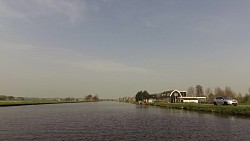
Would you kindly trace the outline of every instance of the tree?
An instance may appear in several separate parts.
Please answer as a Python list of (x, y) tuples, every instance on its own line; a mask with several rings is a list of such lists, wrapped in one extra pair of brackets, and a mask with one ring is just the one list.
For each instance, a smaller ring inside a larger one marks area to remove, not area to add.
[(214, 95), (212, 92), (213, 91), (209, 88), (208, 87), (205, 91), (205, 96), (206, 94), (207, 100), (208, 102), (212, 102), (215, 96)]
[(135, 97), (136, 101), (142, 101), (143, 98), (142, 91), (141, 91), (137, 92), (137, 93)]
[(205, 95), (207, 96), (212, 93), (212, 92), (211, 88), (207, 88), (205, 91)]
[(227, 86), (225, 89), (225, 96), (232, 97), (230, 98), (235, 98), (236, 97), (236, 93), (229, 87)]
[(23, 97), (17, 97), (18, 100), (25, 100), (25, 98)]
[(72, 97), (68, 97), (63, 100), (68, 101), (74, 101), (76, 99)]
[(150, 97), (149, 93), (148, 92), (144, 90), (142, 94), (143, 95), (143, 99), (149, 99)]
[(249, 103), (250, 101), (250, 94), (245, 94), (245, 96), (243, 98), (243, 103)]
[(8, 97), (4, 95), (0, 95), (0, 100), (6, 100), (7, 98)]
[(138, 101), (142, 101), (146, 99), (150, 99), (148, 98), (150, 97), (148, 92), (146, 91), (141, 91), (137, 92), (137, 93), (135, 97), (137, 102)]
[(13, 96), (7, 96), (7, 99), (10, 100), (14, 100), (16, 98)]
[(250, 88), (249, 86), (248, 93), (247, 92), (243, 98), (242, 96), (242, 102), (245, 103), (250, 103)]
[(95, 95), (93, 98), (94, 101), (99, 101), (98, 95)]
[(204, 96), (203, 87), (200, 85), (196, 85), (196, 90), (195, 88), (196, 92), (196, 96), (199, 97)]
[(214, 94), (216, 97), (219, 96), (225, 96), (225, 94), (224, 90), (223, 90), (219, 87), (217, 87), (216, 89), (215, 87)]
[(236, 98), (240, 104), (241, 103), (243, 102), (243, 98), (241, 93), (237, 93), (239, 94), (236, 96)]
[(93, 100), (93, 96), (91, 95), (87, 95), (85, 98), (85, 100), (90, 101), (92, 101)]
[(193, 88), (192, 86), (188, 88), (187, 91), (187, 96), (195, 97), (194, 96), (195, 91), (194, 86)]
[(208, 102), (213, 102), (213, 100), (215, 97), (216, 96), (212, 93), (210, 93), (207, 97)]

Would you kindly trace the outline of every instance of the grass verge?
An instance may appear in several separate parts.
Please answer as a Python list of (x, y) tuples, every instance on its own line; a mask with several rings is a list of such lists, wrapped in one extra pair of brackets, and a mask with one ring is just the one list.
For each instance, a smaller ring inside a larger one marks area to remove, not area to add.
[(148, 105), (162, 107), (167, 108), (180, 109), (193, 111), (197, 111), (213, 113), (228, 114), (233, 115), (250, 116), (250, 107), (248, 106), (217, 106), (205, 104), (189, 103), (153, 103)]

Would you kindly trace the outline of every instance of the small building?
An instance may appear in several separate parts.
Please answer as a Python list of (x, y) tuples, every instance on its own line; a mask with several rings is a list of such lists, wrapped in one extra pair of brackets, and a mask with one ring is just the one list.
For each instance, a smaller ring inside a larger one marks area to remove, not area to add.
[(150, 98), (149, 100), (148, 98), (148, 103), (152, 103), (156, 102), (156, 99), (154, 99)]
[(205, 102), (206, 101), (206, 97), (178, 97), (179, 100), (177, 101), (180, 101), (182, 103), (194, 103)]
[(181, 97), (178, 98), (181, 103), (198, 103), (199, 102), (197, 98)]

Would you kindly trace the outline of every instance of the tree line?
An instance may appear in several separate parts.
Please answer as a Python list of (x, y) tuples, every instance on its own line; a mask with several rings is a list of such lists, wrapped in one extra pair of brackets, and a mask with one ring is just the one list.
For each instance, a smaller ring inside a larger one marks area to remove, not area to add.
[(16, 97), (12, 96), (0, 95), (0, 100), (16, 100), (14, 99), (22, 100), (25, 98), (21, 97)]
[[(197, 85), (194, 87), (192, 86), (187, 89), (187, 97), (205, 97), (207, 98), (207, 102), (211, 103), (215, 97), (220, 96), (225, 96), (233, 98), (237, 100), (238, 100), (239, 103), (250, 103), (250, 87), (248, 90), (248, 94), (247, 92), (244, 96), (240, 93), (236, 93), (231, 87), (227, 86), (223, 89), (219, 87), (216, 87), (214, 90), (210, 88), (207, 88), (204, 90), (203, 86), (199, 85)], [(143, 91), (139, 91), (135, 96), (135, 100), (138, 101), (142, 101), (146, 99), (149, 99), (149, 93), (145, 90)]]
[(205, 91), (201, 85), (197, 85), (194, 87), (192, 86), (187, 89), (187, 96), (193, 97), (195, 96), (199, 97), (203, 96), (207, 97), (207, 101), (210, 102), (212, 102), (215, 97), (220, 96), (225, 96), (233, 98), (238, 100), (239, 103), (250, 103), (250, 87), (248, 90), (248, 94), (247, 92), (244, 96), (240, 93), (237, 94), (231, 87), (227, 86), (223, 89), (219, 87), (217, 87), (213, 90), (210, 88), (206, 88)]

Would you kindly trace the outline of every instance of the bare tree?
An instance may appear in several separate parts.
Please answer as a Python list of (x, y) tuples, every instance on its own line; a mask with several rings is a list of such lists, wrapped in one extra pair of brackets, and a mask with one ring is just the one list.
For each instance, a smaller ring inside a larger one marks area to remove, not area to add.
[(210, 103), (212, 103), (214, 98), (215, 98), (215, 95), (212, 93), (210, 93), (207, 97), (207, 101)]
[(243, 103), (247, 103), (250, 102), (250, 95), (246, 93), (244, 97), (243, 98)]
[(231, 97), (234, 98), (236, 97), (236, 93), (229, 87), (227, 86), (225, 89), (225, 96)]
[(205, 90), (205, 94), (207, 98), (207, 100), (208, 102), (212, 102), (215, 96), (214, 95), (211, 89), (212, 88), (208, 88)]
[(99, 99), (98, 95), (94, 95), (96, 96), (93, 96), (93, 100), (95, 101), (99, 101)]
[(215, 87), (214, 94), (216, 97), (219, 96), (225, 96), (225, 94), (224, 90), (219, 87), (217, 87), (216, 89)]
[(209, 94), (213, 93), (212, 92), (211, 88), (207, 88), (205, 91), (205, 94), (208, 98)]
[(242, 103), (243, 102), (243, 98), (241, 93), (238, 93), (237, 97), (235, 98), (239, 101), (238, 102)]
[(196, 95), (197, 97), (204, 96), (203, 87), (200, 85), (196, 85), (195, 92), (196, 90)]
[(193, 88), (192, 86), (188, 88), (187, 91), (187, 96), (189, 96), (193, 97), (195, 92), (194, 86)]

